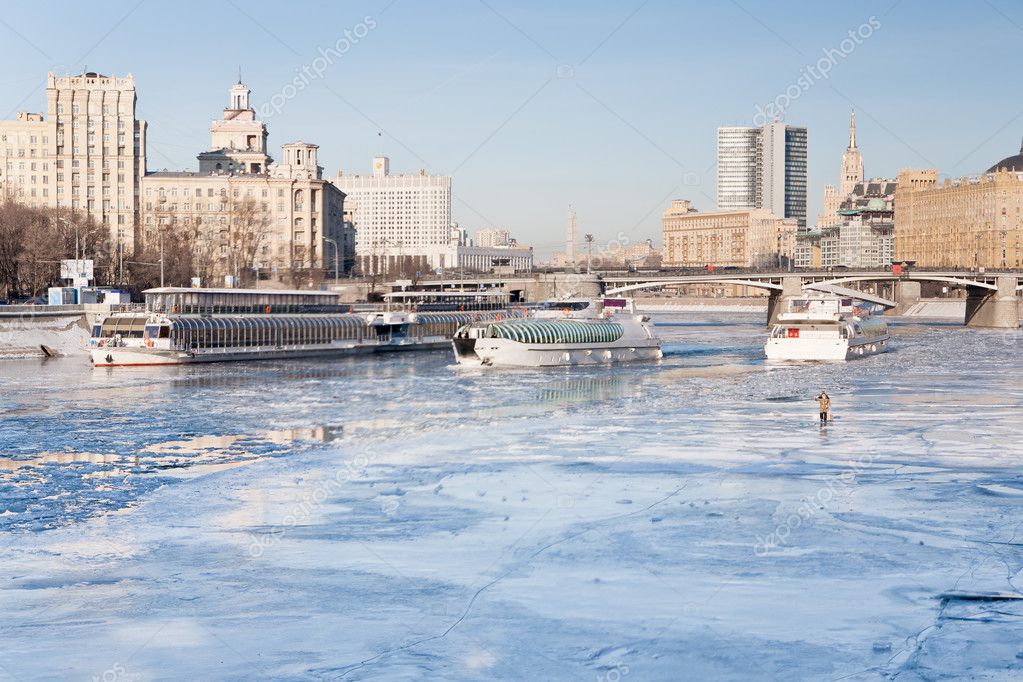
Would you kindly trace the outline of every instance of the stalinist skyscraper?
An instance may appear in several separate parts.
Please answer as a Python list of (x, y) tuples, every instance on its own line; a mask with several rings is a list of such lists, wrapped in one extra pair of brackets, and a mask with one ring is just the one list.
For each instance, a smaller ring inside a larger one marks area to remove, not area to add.
[(863, 161), (856, 144), (855, 116), (854, 111), (851, 115), (849, 139), (849, 144), (842, 158), (840, 178), (840, 184), (837, 192), (834, 185), (826, 185), (825, 189), (822, 213), (818, 218), (818, 228), (830, 227), (839, 224), (840, 220), (837, 212), (842, 202), (853, 190), (856, 184), (863, 181), (864, 177)]
[(840, 193), (842, 198), (849, 195), (857, 183), (862, 182), (864, 178), (864, 171), (862, 158), (856, 144), (855, 116), (854, 111), (851, 115), (849, 145), (842, 158)]

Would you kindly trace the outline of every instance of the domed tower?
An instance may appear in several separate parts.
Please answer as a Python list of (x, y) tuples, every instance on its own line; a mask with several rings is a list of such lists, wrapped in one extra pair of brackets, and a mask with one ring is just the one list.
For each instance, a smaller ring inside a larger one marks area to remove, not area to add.
[(988, 169), (987, 173), (994, 173), (1000, 170), (1015, 172), (1023, 172), (1023, 143), (1021, 147), (1019, 154), (1005, 158)]
[(264, 123), (256, 119), (256, 113), (250, 104), (251, 90), (240, 80), (229, 90), (229, 106), (223, 110), (222, 119), (213, 121), (211, 125), (211, 149), (199, 155), (200, 173), (261, 174), (266, 173), (271, 160), (267, 155), (267, 129)]
[(279, 163), (272, 164), (270, 168), (271, 176), (279, 178), (304, 179), (322, 179), (322, 167), (318, 166), (318, 145), (304, 142), (294, 142), (282, 145), (283, 160)]

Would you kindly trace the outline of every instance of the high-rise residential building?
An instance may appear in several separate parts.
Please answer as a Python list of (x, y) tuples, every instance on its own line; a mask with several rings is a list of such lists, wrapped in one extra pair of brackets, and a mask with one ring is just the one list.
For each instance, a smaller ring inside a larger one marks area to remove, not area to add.
[(508, 230), (496, 229), (481, 229), (476, 231), (476, 246), (483, 247), (503, 247), (510, 246), (514, 240), (512, 240)]
[(718, 129), (718, 210), (767, 209), (779, 217), (795, 219), (801, 231), (806, 229), (807, 129), (775, 122), (759, 127), (723, 127)]
[(937, 169), (900, 171), (895, 199), (895, 260), (915, 261), (918, 266), (940, 268), (1023, 268), (1023, 146), (1019, 154), (1005, 158), (992, 166), (980, 176), (939, 181)]
[(817, 227), (822, 229), (840, 224), (841, 220), (838, 211), (842, 203), (849, 198), (855, 186), (864, 181), (864, 170), (862, 158), (856, 143), (855, 116), (852, 112), (850, 121), (849, 144), (842, 158), (840, 173), (840, 183), (837, 189), (833, 184), (825, 185), (822, 211), (817, 221)]
[(856, 139), (855, 115), (852, 111), (850, 121), (849, 144), (842, 158), (841, 171), (841, 179), (839, 190), (842, 197), (847, 197), (852, 194), (856, 185), (864, 181), (864, 168), (861, 155), (857, 147)]
[(90, 72), (74, 76), (46, 75), (47, 114), (20, 112), (13, 121), (0, 121), (0, 191), (29, 205), (80, 209), (110, 228), (111, 240), (130, 251), (136, 244), (135, 228), (139, 218), (139, 186), (146, 169), (146, 122), (136, 119), (136, 90), (133, 76), (113, 77)]
[(761, 129), (753, 127), (720, 127), (717, 132), (717, 209), (722, 210), (743, 210), (757, 207), (759, 203), (758, 159), (760, 152)]
[(451, 248), (464, 241), (460, 230), (453, 229), (451, 207), (451, 176), (427, 175), (423, 169), (416, 174), (390, 174), (389, 158), (381, 156), (373, 159), (373, 175), (351, 175), (340, 171), (332, 183), (346, 194), (346, 209), (349, 220), (356, 228), (356, 257), (362, 273), (384, 273), (400, 271), (425, 271), (430, 269), (457, 267), (456, 259), (452, 261)]
[(780, 218), (766, 209), (719, 210), (704, 212), (697, 211), (688, 200), (674, 200), (662, 216), (664, 245), (663, 265), (667, 267), (736, 267), (787, 268), (793, 256), (798, 225), (797, 220)]
[(267, 155), (267, 130), (265, 124), (257, 119), (249, 101), (250, 90), (241, 81), (231, 87), (229, 105), (211, 125), (211, 148), (198, 154), (199, 171), (155, 172), (146, 174), (141, 180), (141, 243), (154, 244), (161, 236), (189, 234), (195, 272), (211, 283), (223, 275), (244, 275), (253, 268), (260, 278), (295, 283), (318, 270), (328, 273), (349, 271), (354, 261), (355, 232), (344, 222), (344, 194), (322, 176), (323, 170), (318, 163), (318, 145), (298, 141), (282, 145), (283, 161), (276, 163)]

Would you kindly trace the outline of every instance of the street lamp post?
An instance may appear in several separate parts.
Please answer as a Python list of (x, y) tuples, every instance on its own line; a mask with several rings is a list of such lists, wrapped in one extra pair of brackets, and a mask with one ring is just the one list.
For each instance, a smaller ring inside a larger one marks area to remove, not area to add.
[(334, 275), (335, 273), (334, 281), (335, 287), (339, 278), (339, 247), (337, 242), (333, 239), (324, 237), (324, 241), (333, 245), (335, 251), (334, 268)]
[(60, 221), (66, 225), (73, 228), (75, 231), (75, 254), (76, 268), (78, 267), (77, 262), (79, 260), (80, 246), (79, 234), (78, 225), (63, 217), (59, 217)]

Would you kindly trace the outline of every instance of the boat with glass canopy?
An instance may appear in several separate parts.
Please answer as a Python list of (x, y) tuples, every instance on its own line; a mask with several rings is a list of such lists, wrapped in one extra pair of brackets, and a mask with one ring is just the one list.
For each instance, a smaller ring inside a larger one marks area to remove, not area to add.
[(145, 291), (145, 310), (112, 312), (94, 326), (88, 348), (95, 367), (185, 364), (207, 362), (294, 358), (408, 350), (445, 349), (456, 329), (471, 321), (496, 315), (486, 312), (411, 313), (399, 311), (353, 312), (352, 306), (340, 302), (338, 294), (332, 292), (220, 289), (159, 288)]
[(627, 299), (605, 299), (601, 300), (572, 300), (549, 302), (529, 309), (522, 319), (497, 319), (476, 321), (459, 329), (452, 340), (456, 361), (459, 365), (536, 367), (574, 365), (592, 365), (662, 358), (661, 343), (648, 316), (636, 314), (633, 302)]

